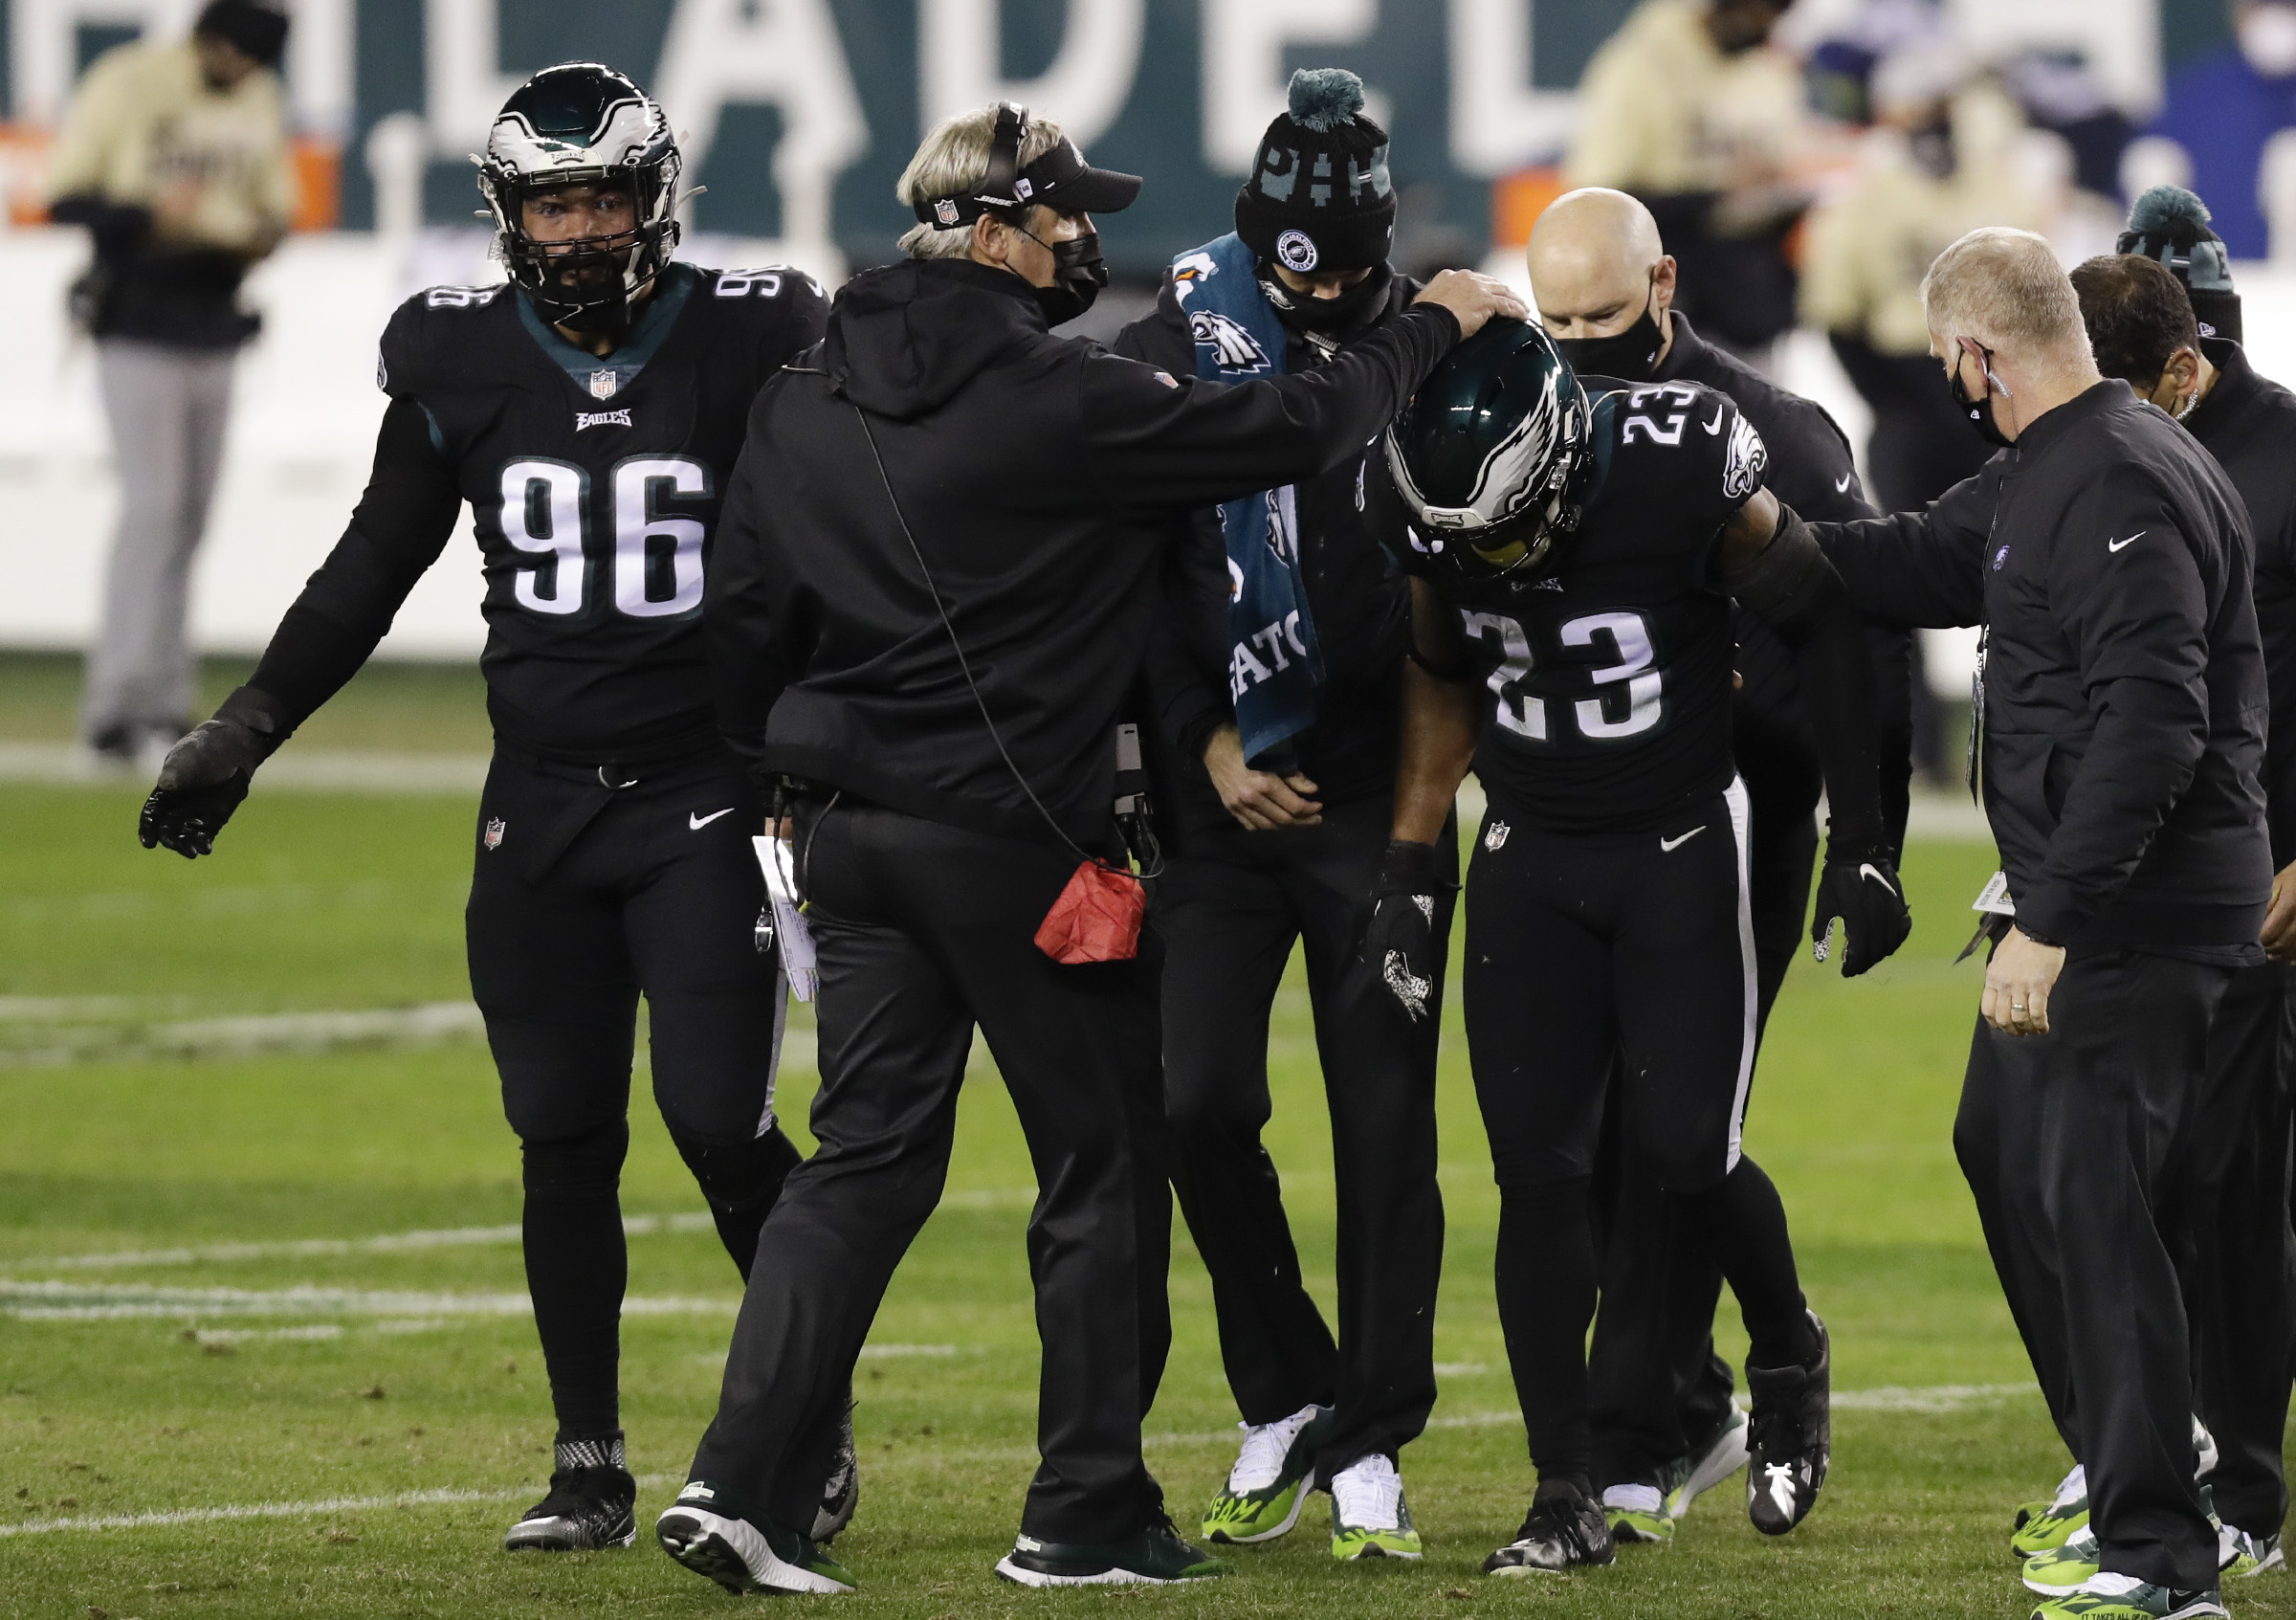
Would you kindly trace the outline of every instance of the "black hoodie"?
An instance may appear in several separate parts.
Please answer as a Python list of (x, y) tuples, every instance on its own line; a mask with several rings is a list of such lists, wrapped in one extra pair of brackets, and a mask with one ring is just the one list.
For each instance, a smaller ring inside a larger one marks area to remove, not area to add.
[[(1115, 728), (1158, 615), (1159, 551), (1173, 532), (1170, 514), (1311, 477), (1353, 455), (1380, 429), (1459, 336), (1448, 311), (1424, 305), (1316, 371), (1229, 387), (1175, 375), (1048, 332), (1030, 287), (1007, 272), (964, 261), (926, 261), (862, 273), (836, 297), (826, 342), (765, 385), (753, 409), (708, 581), (704, 613), (728, 739), (762, 777), (786, 773), (916, 815), (988, 833), (1051, 840), (1015, 771), (1071, 839), (1104, 845), (1111, 828)], [(1010, 764), (985, 724), (871, 451), (872, 437)]]

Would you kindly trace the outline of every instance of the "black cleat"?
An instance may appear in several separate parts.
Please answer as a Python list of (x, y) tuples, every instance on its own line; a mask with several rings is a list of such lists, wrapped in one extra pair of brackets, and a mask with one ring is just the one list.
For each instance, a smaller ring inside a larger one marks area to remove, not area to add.
[(811, 1540), (817, 1543), (827, 1543), (850, 1524), (860, 1498), (857, 1454), (850, 1402), (843, 1416), (839, 1444), (833, 1467), (824, 1485), (822, 1498), (811, 1529)]
[(1032, 1587), (1122, 1585), (1155, 1585), (1200, 1581), (1224, 1576), (1228, 1568), (1184, 1542), (1167, 1516), (1160, 1512), (1139, 1532), (1122, 1542), (1102, 1544), (1051, 1542), (1024, 1534), (1017, 1538), (1013, 1550), (998, 1563), (994, 1572), (1004, 1581)]
[(1809, 1514), (1827, 1477), (1830, 1455), (1830, 1343), (1823, 1323), (1813, 1311), (1808, 1316), (1819, 1344), (1812, 1364), (1776, 1368), (1747, 1367), (1747, 1381), (1752, 1402), (1748, 1484), (1749, 1516), (1755, 1528), (1768, 1536), (1784, 1535)]
[(854, 1577), (812, 1542), (770, 1522), (741, 1518), (703, 1480), (689, 1481), (674, 1503), (658, 1518), (655, 1528), (658, 1542), (674, 1562), (736, 1593), (846, 1595), (858, 1588)]
[(585, 1551), (629, 1546), (634, 1539), (634, 1481), (627, 1467), (622, 1434), (618, 1431), (605, 1439), (556, 1442), (549, 1494), (514, 1524), (504, 1538), (504, 1550)]
[(1483, 1564), (1484, 1572), (1493, 1576), (1521, 1577), (1614, 1564), (1617, 1557), (1602, 1505), (1567, 1480), (1552, 1480), (1538, 1485), (1531, 1510), (1514, 1541), (1491, 1553)]

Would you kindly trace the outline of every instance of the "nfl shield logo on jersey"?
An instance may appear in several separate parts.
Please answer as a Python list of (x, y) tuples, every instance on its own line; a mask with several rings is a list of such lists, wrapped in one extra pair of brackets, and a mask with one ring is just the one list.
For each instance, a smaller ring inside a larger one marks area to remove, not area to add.
[(598, 369), (591, 373), (589, 379), (589, 391), (597, 398), (602, 400), (611, 397), (618, 389), (618, 373), (612, 369)]
[(497, 849), (502, 842), (506, 830), (506, 823), (501, 817), (489, 819), (485, 827), (483, 834), (483, 843), (485, 848), (490, 851)]

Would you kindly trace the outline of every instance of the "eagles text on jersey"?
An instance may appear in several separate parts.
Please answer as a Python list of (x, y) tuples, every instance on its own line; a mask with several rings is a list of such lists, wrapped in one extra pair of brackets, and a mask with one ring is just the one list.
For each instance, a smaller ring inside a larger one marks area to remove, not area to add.
[(1640, 832), (1727, 788), (1733, 772), (1731, 741), (1733, 639), (1729, 597), (1711, 583), (1713, 544), (1726, 522), (1761, 487), (1767, 457), (1759, 436), (1726, 395), (1689, 382), (1634, 387), (1593, 377), (1582, 381), (1593, 403), (1595, 473), (1578, 529), (1560, 541), (1544, 570), (1466, 581), (1436, 566), (1416, 531), (1408, 567), (1436, 581), (1455, 608), (1490, 701), (1474, 766), (1488, 788), (1539, 825), (1557, 832)]
[(485, 669), (495, 727), (506, 741), (542, 751), (605, 755), (713, 729), (699, 622), (703, 582), (722, 494), (741, 446), (749, 406), (764, 379), (819, 337), (828, 299), (808, 277), (785, 268), (719, 272), (678, 263), (665, 269), (621, 347), (602, 359), (565, 340), (510, 287), (434, 287), (402, 304), (384, 334), (378, 382), (392, 398), (418, 404), (473, 515), (484, 570)]

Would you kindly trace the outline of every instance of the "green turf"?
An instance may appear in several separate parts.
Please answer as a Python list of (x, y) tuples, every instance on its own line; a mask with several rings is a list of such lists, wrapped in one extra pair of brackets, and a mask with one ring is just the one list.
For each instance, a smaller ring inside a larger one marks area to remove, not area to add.
[[(1908, 864), (1921, 926), (1904, 958), (1848, 986), (1799, 967), (1773, 1025), (1748, 1142), (1786, 1192), (1813, 1300), (1834, 1325), (1839, 1389), (2007, 1385), (2017, 1391), (1946, 1411), (1841, 1411), (1834, 1479), (1814, 1520), (1784, 1542), (1755, 1536), (1733, 1490), (1706, 1498), (1670, 1549), (1629, 1551), (1612, 1572), (1519, 1586), (1485, 1582), (1476, 1565), (1518, 1521), (1530, 1483), (1489, 1285), (1495, 1205), (1452, 1008), (1441, 1095), (1449, 1232), (1438, 1338), (1444, 1387), (1433, 1429), (1403, 1459), (1428, 1558), (1422, 1566), (1336, 1567), (1325, 1554), (1320, 1498), (1287, 1542), (1235, 1555), (1236, 1578), (1209, 1589), (1025, 1595), (992, 1580), (1032, 1463), (1034, 1343), (1022, 1243), (1029, 1172), (1010, 1109), (983, 1062), (962, 1108), (951, 1194), (896, 1279), (859, 1378), (865, 1504), (839, 1551), (864, 1583), (853, 1611), (926, 1619), (1145, 1605), (1169, 1614), (1470, 1616), (1538, 1609), (1592, 1616), (2024, 1615), (2005, 1547), (2010, 1503), (2047, 1489), (2064, 1466), (1993, 1283), (1947, 1139), (1978, 971), (1948, 965), (1989, 861), (1978, 847), (1927, 845)], [(476, 1043), (190, 1061), (21, 1062), (39, 1022), (401, 1006), (464, 994), (458, 914), (471, 829), (467, 801), (256, 794), (210, 860), (193, 865), (132, 846), (132, 790), (0, 788), (0, 1276), (103, 1287), (331, 1287), (442, 1295), (517, 1294), (522, 1278), (514, 1244), (95, 1269), (38, 1263), (90, 1253), (250, 1240), (330, 1238), (516, 1223), (516, 1154)], [(443, 1316), (0, 1320), (0, 1522), (464, 1490), (485, 1500), (327, 1510), (298, 1517), (0, 1537), (0, 1614), (80, 1617), (720, 1614), (734, 1603), (651, 1548), (576, 1558), (500, 1554), (497, 1538), (547, 1473), (547, 1403), (530, 1322), (519, 1316)], [(626, 1414), (645, 1511), (659, 1511), (711, 1411), (735, 1291), (730, 1268), (706, 1232), (673, 1231), (631, 1238), (632, 1296), (707, 1301), (700, 1314), (632, 1316), (625, 1325)], [(1183, 1237), (1173, 1279), (1177, 1339), (1149, 1454), (1186, 1522), (1233, 1455), (1205, 1279)], [(1271, 1133), (1314, 1287), (1332, 1298), (1331, 1164), (1304, 1001), (1295, 981), (1277, 1009)], [(651, 1111), (640, 1104), (624, 1205), (630, 1213), (697, 1214), (700, 1205)], [(2295, 1613), (2285, 1576), (2242, 1587), (2241, 1613)], [(339, 1324), (329, 1339), (228, 1338), (229, 1333)], [(789, 1073), (783, 1101), (798, 1122), (814, 1077)]]

